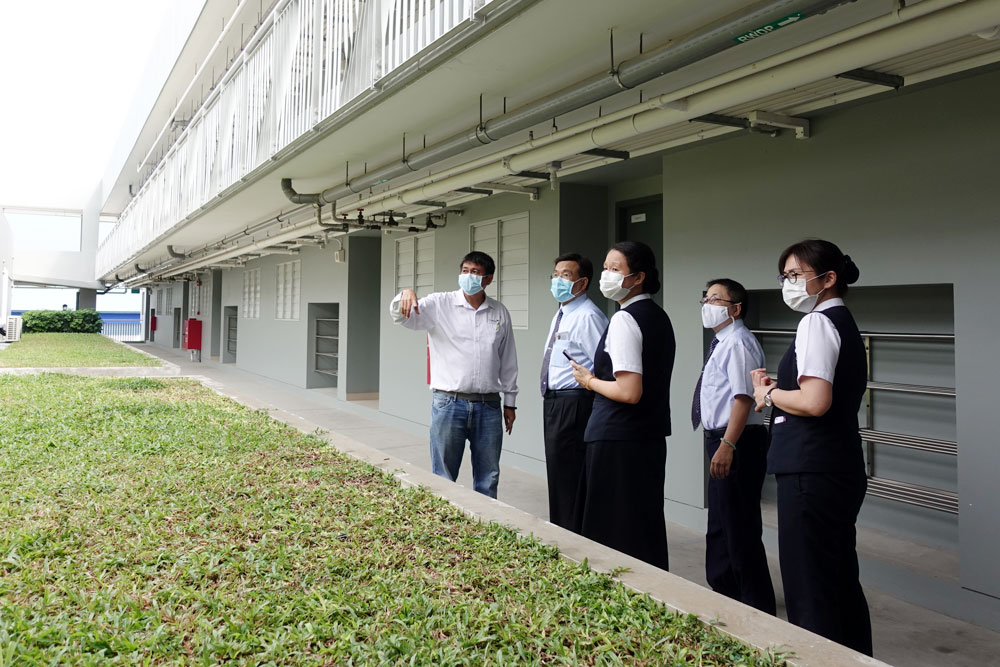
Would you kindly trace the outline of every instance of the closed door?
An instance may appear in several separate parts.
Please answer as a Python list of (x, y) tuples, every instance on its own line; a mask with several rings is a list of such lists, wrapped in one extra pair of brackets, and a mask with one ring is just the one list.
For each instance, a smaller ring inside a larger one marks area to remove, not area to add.
[(181, 314), (182, 310), (181, 308), (173, 308), (173, 348), (181, 348), (182, 324), (182, 318)]
[[(656, 258), (656, 264), (662, 284), (663, 270), (663, 233), (662, 198), (658, 196), (654, 198), (618, 203), (618, 215), (617, 241), (636, 241), (644, 243), (651, 247)], [(663, 303), (662, 289), (652, 296), (654, 301), (662, 307)]]

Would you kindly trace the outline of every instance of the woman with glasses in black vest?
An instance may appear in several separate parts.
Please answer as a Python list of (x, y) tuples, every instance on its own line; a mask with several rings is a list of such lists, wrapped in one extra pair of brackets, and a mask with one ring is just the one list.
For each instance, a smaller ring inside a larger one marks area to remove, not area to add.
[(868, 655), (873, 655), (869, 609), (859, 579), (855, 523), (866, 493), (867, 481), (857, 416), (867, 385), (867, 362), (860, 331), (842, 297), (859, 277), (858, 267), (834, 243), (810, 238), (782, 251), (778, 265), (783, 298), (788, 307), (806, 314), (798, 324), (796, 336), (779, 364), (777, 382), (772, 382), (763, 368), (752, 371), (757, 411), (772, 407), (768, 472), (776, 475), (777, 489), (779, 557), (788, 621)]
[(578, 501), (576, 527), (582, 535), (658, 567), (668, 569), (667, 539), (663, 511), (666, 452), (665, 438), (670, 435), (669, 390), (675, 351), (675, 340), (669, 316), (651, 298), (661, 288), (652, 248), (640, 242), (628, 241), (617, 243), (607, 254), (599, 284), (602, 294), (622, 307), (611, 319), (594, 355), (594, 371), (573, 362), (574, 376), (579, 384), (596, 394), (584, 437), (586, 451), (583, 477)]

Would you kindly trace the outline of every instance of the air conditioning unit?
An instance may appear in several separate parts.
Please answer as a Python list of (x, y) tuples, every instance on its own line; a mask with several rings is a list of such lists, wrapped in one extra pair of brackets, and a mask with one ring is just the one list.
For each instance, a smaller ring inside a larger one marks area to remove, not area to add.
[(9, 316), (7, 321), (6, 332), (6, 342), (15, 342), (19, 341), (21, 337), (22, 319), (20, 316)]

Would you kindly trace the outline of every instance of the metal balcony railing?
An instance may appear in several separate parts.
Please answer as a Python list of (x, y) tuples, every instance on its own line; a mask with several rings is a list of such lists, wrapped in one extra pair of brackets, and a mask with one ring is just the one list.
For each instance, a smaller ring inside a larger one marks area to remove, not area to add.
[(488, 0), (289, 0), (279, 2), (194, 116), (121, 215), (117, 224), (97, 249), (97, 278), (115, 271), (174, 226), (248, 174), (462, 22), (471, 19)]

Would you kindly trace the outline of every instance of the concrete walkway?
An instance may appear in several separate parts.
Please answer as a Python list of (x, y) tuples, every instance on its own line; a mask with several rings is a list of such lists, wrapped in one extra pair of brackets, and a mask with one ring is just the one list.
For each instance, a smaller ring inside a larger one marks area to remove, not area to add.
[[(168, 365), (163, 369), (103, 369), (99, 374), (199, 376), (219, 392), (252, 407), (274, 412), (276, 416), (294, 420), (342, 435), (423, 469), (429, 470), (427, 427), (378, 412), (377, 401), (340, 402), (331, 390), (304, 390), (210, 360), (192, 364), (185, 352), (149, 345), (134, 345), (136, 349), (162, 358)], [(928, 665), (971, 666), (998, 664), (999, 633), (906, 602), (871, 587), (866, 587), (872, 618), (876, 659), (900, 666)], [(538, 517), (547, 518), (546, 480), (506, 465), (501, 471), (498, 500)], [(668, 521), (668, 534), (672, 572), (701, 586), (706, 586), (704, 571), (704, 535)], [(876, 535), (861, 535), (858, 543), (875, 543), (880, 551), (873, 557), (920, 561), (922, 556), (902, 552), (915, 546)], [(768, 554), (781, 617), (784, 612), (774, 533), (774, 507), (765, 505), (765, 543), (770, 543)], [(472, 489), (470, 465), (464, 461), (459, 483)], [(923, 559), (942, 557), (933, 553)], [(862, 561), (874, 554), (862, 554)]]

